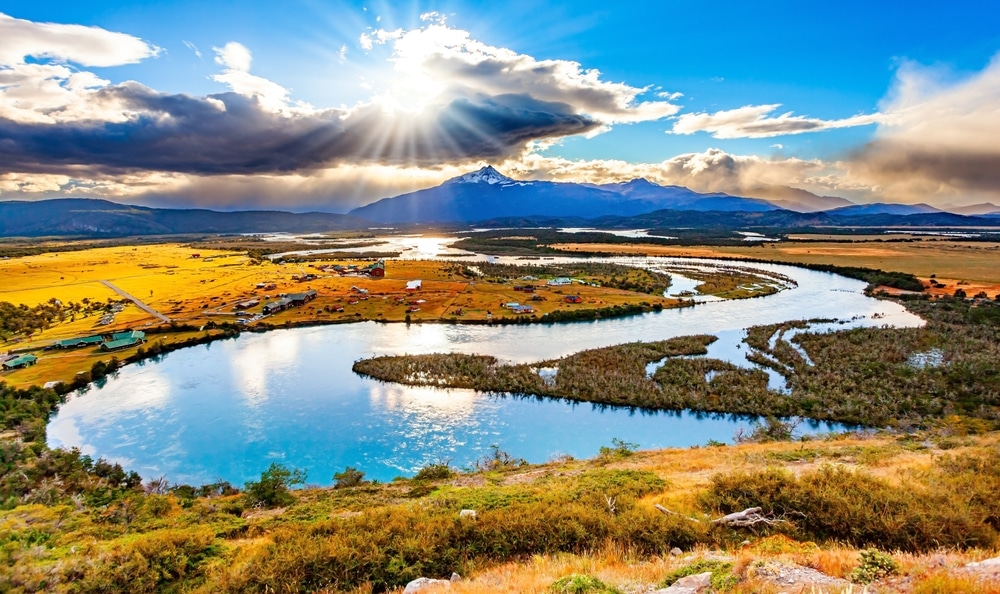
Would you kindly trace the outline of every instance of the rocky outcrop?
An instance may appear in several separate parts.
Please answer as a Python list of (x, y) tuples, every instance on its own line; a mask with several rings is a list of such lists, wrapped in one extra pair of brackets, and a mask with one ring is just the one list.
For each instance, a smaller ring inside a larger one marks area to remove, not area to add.
[(654, 594), (701, 594), (708, 591), (711, 586), (712, 572), (704, 572), (704, 573), (688, 576), (680, 579), (667, 588), (655, 591)]

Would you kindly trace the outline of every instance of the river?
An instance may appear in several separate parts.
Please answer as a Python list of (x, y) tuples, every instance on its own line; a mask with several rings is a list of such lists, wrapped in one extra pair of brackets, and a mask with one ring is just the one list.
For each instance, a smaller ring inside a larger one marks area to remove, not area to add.
[[(375, 355), (450, 352), (489, 354), (508, 361), (525, 362), (558, 357), (581, 350), (640, 340), (657, 340), (691, 334), (719, 334), (711, 353), (747, 366), (740, 343), (745, 327), (800, 319), (825, 318), (853, 321), (841, 327), (864, 325), (917, 326), (923, 322), (897, 304), (865, 297), (861, 281), (784, 265), (740, 264), (793, 279), (788, 288), (767, 297), (706, 303), (626, 318), (552, 325), (543, 324), (508, 326), (362, 323), (270, 331), (180, 350), (158, 359), (127, 366), (105, 381), (72, 395), (52, 418), (47, 431), (50, 447), (79, 447), (84, 453), (118, 462), (148, 478), (164, 476), (173, 483), (205, 484), (222, 478), (238, 485), (257, 477), (272, 461), (307, 470), (310, 484), (330, 485), (333, 473), (352, 465), (378, 481), (411, 474), (426, 464), (445, 461), (457, 467), (469, 466), (494, 444), (516, 457), (539, 463), (558, 456), (591, 457), (617, 437), (645, 449), (731, 441), (736, 430), (753, 421), (729, 416), (636, 411), (560, 401), (386, 384), (357, 376), (350, 370), (354, 360)], [(692, 259), (630, 258), (613, 261), (653, 267), (698, 264), (710, 268), (734, 263)], [(803, 424), (799, 432), (838, 429), (826, 424)]]

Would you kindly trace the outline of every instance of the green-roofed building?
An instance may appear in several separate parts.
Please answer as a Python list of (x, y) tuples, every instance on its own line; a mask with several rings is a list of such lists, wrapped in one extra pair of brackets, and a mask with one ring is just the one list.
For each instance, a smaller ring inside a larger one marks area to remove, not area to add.
[(111, 341), (115, 341), (129, 339), (137, 339), (141, 341), (145, 341), (145, 332), (132, 330), (129, 331), (114, 333), (111, 336)]
[(88, 346), (94, 346), (99, 345), (105, 341), (102, 335), (94, 335), (93, 336), (81, 337), (59, 340), (52, 345), (56, 348), (64, 349), (69, 348), (78, 348)]
[(7, 360), (2, 363), (2, 368), (5, 370), (9, 370), (23, 368), (33, 365), (37, 362), (37, 357), (32, 354), (25, 354)]
[(112, 334), (111, 339), (101, 344), (101, 350), (110, 352), (124, 349), (139, 345), (145, 342), (145, 333), (141, 331), (126, 331)]

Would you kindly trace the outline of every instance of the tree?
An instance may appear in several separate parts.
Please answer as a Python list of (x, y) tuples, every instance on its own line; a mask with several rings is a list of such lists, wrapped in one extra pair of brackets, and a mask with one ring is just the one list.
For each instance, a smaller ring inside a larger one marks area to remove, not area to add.
[(359, 486), (364, 482), (364, 472), (352, 467), (346, 467), (344, 471), (334, 474), (333, 478), (335, 482), (334, 488), (343, 488)]
[(302, 484), (306, 481), (306, 471), (299, 469), (290, 469), (279, 463), (271, 463), (268, 469), (262, 473), (259, 481), (250, 481), (245, 484), (245, 498), (250, 505), (261, 505), (265, 507), (275, 507), (291, 505), (295, 500), (290, 491), (291, 486)]

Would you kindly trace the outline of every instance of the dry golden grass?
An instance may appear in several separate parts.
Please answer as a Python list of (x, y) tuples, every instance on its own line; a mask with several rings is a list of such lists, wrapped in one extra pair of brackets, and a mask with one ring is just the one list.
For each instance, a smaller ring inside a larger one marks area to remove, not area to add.
[[(863, 267), (911, 273), (925, 280), (933, 274), (946, 279), (991, 285), (1000, 284), (1000, 243), (980, 242), (943, 241), (939, 239), (922, 239), (918, 241), (892, 243), (865, 241), (854, 243), (841, 243), (814, 241), (792, 241), (762, 245), (704, 247), (600, 244), (558, 244), (551, 247), (568, 251), (600, 252), (670, 256), (754, 258), (793, 263), (826, 264)], [(844, 239), (857, 239), (851, 235)]]
[[(533, 305), (537, 317), (556, 310), (591, 309), (645, 302), (671, 307), (678, 301), (616, 289), (576, 285), (537, 291), (544, 301), (530, 301), (531, 295), (515, 291), (511, 285), (468, 280), (440, 261), (389, 260), (385, 279), (327, 274), (315, 269), (324, 264), (348, 264), (357, 262), (334, 260), (282, 265), (265, 261), (258, 263), (238, 252), (191, 248), (176, 244), (105, 247), (0, 260), (0, 300), (31, 306), (56, 298), (64, 303), (101, 302), (120, 299), (119, 295), (100, 282), (108, 281), (179, 324), (201, 327), (210, 321), (235, 323), (237, 318), (233, 305), (256, 297), (262, 303), (248, 312), (257, 314), (266, 302), (280, 294), (316, 290), (319, 297), (304, 306), (278, 313), (265, 320), (268, 324), (329, 323), (374, 320), (401, 322), (409, 316), (410, 321), (487, 321), (489, 311), (495, 319), (516, 316), (500, 306), (511, 301)], [(163, 324), (159, 319), (129, 303), (110, 325), (99, 325), (101, 314), (77, 315), (25, 340), (14, 340), (0, 344), (0, 351), (11, 349), (39, 349), (59, 339), (132, 329), (149, 329)], [(40, 352), (37, 366), (2, 374), (2, 380), (18, 387), (51, 381), (70, 381), (78, 371), (88, 370), (95, 361), (110, 359), (110, 355), (89, 349), (60, 352)], [(406, 292), (407, 280), (423, 280), (421, 291)], [(565, 303), (564, 296), (578, 293), (584, 300), (578, 304)], [(292, 276), (314, 273), (318, 278), (302, 283)], [(155, 339), (174, 343), (181, 338), (158, 335)], [(355, 286), (368, 291), (367, 300), (351, 289)], [(116, 353), (119, 359), (134, 353), (134, 349)], [(256, 288), (259, 283), (274, 284), (272, 289)], [(407, 312), (413, 304), (419, 311)]]

